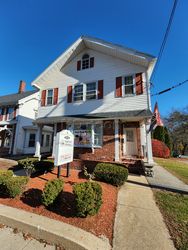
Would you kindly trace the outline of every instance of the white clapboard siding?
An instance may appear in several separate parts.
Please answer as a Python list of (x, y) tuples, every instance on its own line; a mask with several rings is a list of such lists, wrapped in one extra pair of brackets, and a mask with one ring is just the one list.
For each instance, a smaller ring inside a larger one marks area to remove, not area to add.
[[(38, 117), (55, 116), (83, 114), (102, 112), (121, 111), (136, 110), (147, 109), (148, 107), (146, 91), (145, 77), (145, 73), (143, 73), (143, 84), (144, 92), (142, 95), (127, 97), (115, 98), (116, 81), (116, 77), (121, 76), (129, 75), (142, 72), (146, 72), (147, 69), (141, 66), (135, 64), (131, 64), (125, 61), (100, 53), (96, 51), (87, 49), (80, 54), (76, 57), (61, 70), (57, 67), (54, 68), (38, 82), (38, 86), (42, 89), (54, 88), (59, 87), (59, 93), (58, 104), (54, 106), (41, 107), (39, 108)], [(100, 100), (91, 100), (83, 102), (71, 103), (67, 103), (67, 86), (75, 84), (81, 82), (90, 82), (98, 80), (103, 80), (104, 82), (103, 93), (104, 91), (104, 98)], [(81, 58), (84, 53), (88, 53), (90, 56), (95, 58), (94, 68), (87, 69), (85, 70), (77, 71), (77, 61), (81, 59)]]

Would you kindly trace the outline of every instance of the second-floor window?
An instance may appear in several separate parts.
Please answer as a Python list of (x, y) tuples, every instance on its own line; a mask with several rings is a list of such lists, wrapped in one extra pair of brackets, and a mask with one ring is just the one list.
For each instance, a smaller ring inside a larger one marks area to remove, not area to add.
[(130, 76), (128, 76), (124, 77), (124, 87), (123, 85), (124, 89), (124, 95), (133, 95), (135, 91), (134, 90), (134, 84), (135, 86), (134, 81), (134, 76), (132, 75)]
[(87, 83), (86, 86), (86, 100), (96, 99), (97, 97), (97, 91), (96, 84), (97, 86), (96, 82), (91, 82), (93, 83)]
[(48, 89), (46, 95), (46, 105), (53, 105), (53, 89)]
[(73, 99), (75, 102), (79, 101), (83, 101), (97, 99), (97, 82), (92, 82), (90, 83), (85, 83), (79, 84), (74, 86), (74, 94)]
[(73, 97), (74, 101), (82, 101), (83, 99), (83, 84), (78, 84), (80, 85), (75, 85), (74, 88), (74, 99)]

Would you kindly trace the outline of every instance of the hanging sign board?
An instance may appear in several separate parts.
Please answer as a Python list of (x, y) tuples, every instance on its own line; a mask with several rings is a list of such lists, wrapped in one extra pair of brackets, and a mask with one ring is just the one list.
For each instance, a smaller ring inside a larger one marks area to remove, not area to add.
[(73, 157), (74, 141), (74, 137), (73, 133), (68, 130), (62, 130), (56, 134), (55, 149), (55, 155), (54, 164), (55, 166), (59, 166), (64, 164), (69, 163), (73, 161)]

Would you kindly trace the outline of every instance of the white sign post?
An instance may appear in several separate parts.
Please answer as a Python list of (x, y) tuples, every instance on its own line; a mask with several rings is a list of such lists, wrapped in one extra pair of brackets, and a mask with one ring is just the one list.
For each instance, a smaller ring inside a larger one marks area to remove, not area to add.
[(62, 130), (56, 134), (55, 149), (55, 154), (54, 165), (57, 166), (58, 166), (58, 179), (60, 176), (61, 165), (66, 164), (67, 164), (67, 178), (69, 175), (69, 163), (73, 161), (74, 140), (74, 135), (68, 130)]

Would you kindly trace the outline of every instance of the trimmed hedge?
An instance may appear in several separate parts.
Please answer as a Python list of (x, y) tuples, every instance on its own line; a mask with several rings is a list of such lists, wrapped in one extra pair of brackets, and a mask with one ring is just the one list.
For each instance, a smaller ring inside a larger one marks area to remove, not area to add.
[(63, 189), (64, 181), (61, 179), (53, 179), (55, 180), (48, 181), (45, 185), (42, 195), (42, 202), (46, 207), (54, 203), (55, 200)]
[(116, 186), (120, 186), (124, 184), (124, 183), (127, 179), (128, 175), (128, 171), (126, 168), (119, 165), (107, 163), (98, 163), (95, 168), (94, 170), (94, 174), (97, 179), (113, 185)]
[(102, 189), (100, 185), (98, 183), (94, 182), (86, 182), (82, 183), (79, 183), (74, 185), (73, 188), (73, 194), (74, 192), (76, 199), (75, 197), (76, 202), (77, 214), (78, 217), (86, 217), (89, 215), (93, 215), (97, 214), (102, 204)]
[(13, 172), (9, 170), (7, 171), (0, 171), (0, 192), (1, 194), (6, 195), (11, 198), (15, 198), (17, 196), (22, 194), (22, 193), (25, 189), (26, 185), (28, 182), (29, 178), (27, 177), (13, 176)]

